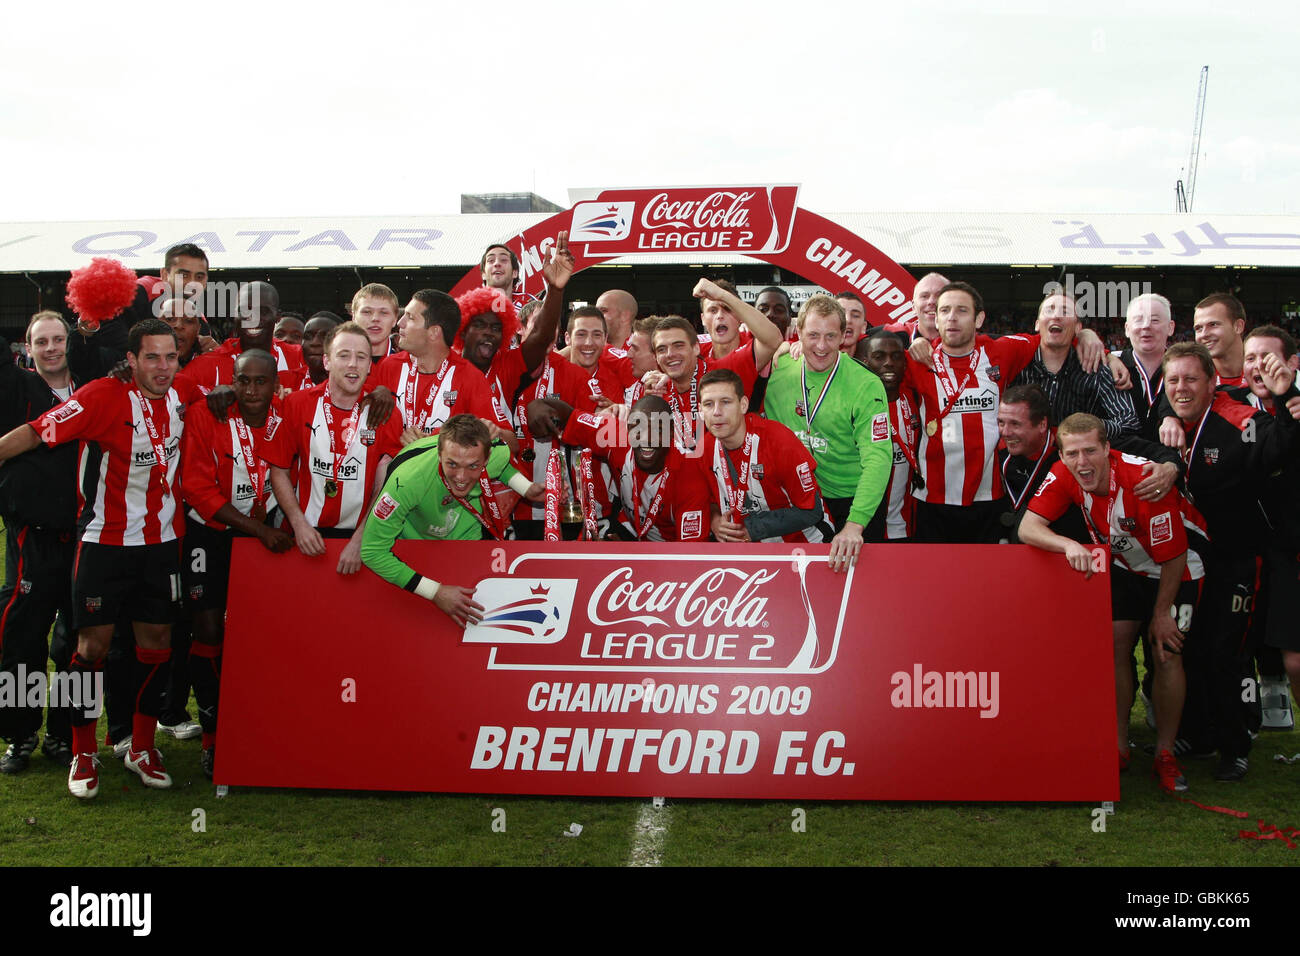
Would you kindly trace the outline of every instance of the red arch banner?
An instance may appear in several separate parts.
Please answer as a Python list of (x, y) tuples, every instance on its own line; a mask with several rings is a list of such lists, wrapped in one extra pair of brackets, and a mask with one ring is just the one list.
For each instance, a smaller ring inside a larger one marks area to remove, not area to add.
[[(518, 291), (533, 296), (545, 290), (540, 268), (559, 232), (567, 229), (577, 271), (625, 255), (674, 255), (698, 249), (703, 260), (711, 253), (738, 253), (777, 265), (835, 293), (851, 288), (863, 299), (870, 324), (879, 325), (906, 320), (915, 315), (910, 303), (915, 280), (904, 268), (868, 242), (838, 224), (798, 206), (798, 185), (768, 185), (764, 186), (684, 187), (603, 190), (594, 200), (580, 202), (501, 242), (516, 253), (522, 266)], [(477, 265), (461, 279), (451, 293), (456, 297), (482, 283)]]

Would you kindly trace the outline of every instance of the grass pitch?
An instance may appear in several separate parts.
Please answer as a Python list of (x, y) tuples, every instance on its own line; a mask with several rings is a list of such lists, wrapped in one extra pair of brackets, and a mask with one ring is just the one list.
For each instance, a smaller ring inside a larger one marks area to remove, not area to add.
[[(668, 800), (666, 810), (646, 815), (667, 825), (649, 847), (638, 821), (649, 800), (343, 792), (236, 788), (222, 799), (198, 771), (199, 741), (158, 740), (176, 784), (168, 791), (149, 791), (104, 749), (100, 795), (84, 805), (66, 793), (66, 771), (37, 752), (25, 774), (0, 777), (0, 861), (6, 865), (387, 866), (425, 865), (622, 866), (634, 860), (672, 866), (868, 865), (895, 866), (1223, 866), (1300, 865), (1300, 853), (1281, 842), (1239, 839), (1238, 830), (1255, 830), (1259, 819), (1281, 828), (1300, 824), (1300, 766), (1274, 762), (1273, 754), (1300, 752), (1300, 733), (1265, 733), (1256, 742), (1248, 778), (1234, 785), (1212, 781), (1213, 760), (1185, 762), (1192, 800), (1249, 812), (1246, 820), (1200, 809), (1158, 792), (1141, 746), (1153, 739), (1138, 710), (1132, 729), (1135, 760), (1122, 779), (1122, 799), (1100, 833), (1092, 807), (1080, 804), (794, 803), (774, 801)], [(91, 845), (84, 838), (88, 821), (99, 838)], [(577, 822), (581, 834), (566, 835)]]
[[(1192, 800), (1248, 812), (1245, 820), (1201, 809), (1161, 793), (1149, 775), (1150, 759), (1141, 748), (1155, 739), (1137, 705), (1132, 723), (1133, 765), (1121, 778), (1122, 800), (1099, 831), (1094, 807), (1081, 804), (966, 804), (668, 800), (665, 812), (646, 811), (650, 800), (352, 792), (237, 788), (221, 799), (199, 770), (199, 742), (157, 738), (175, 785), (169, 791), (148, 790), (103, 747), (99, 796), (83, 804), (67, 793), (67, 771), (37, 751), (26, 773), (0, 776), (0, 865), (91, 866), (614, 866), (653, 863), (669, 866), (1243, 866), (1300, 865), (1300, 853), (1279, 840), (1241, 840), (1239, 830), (1255, 830), (1260, 820), (1277, 827), (1300, 826), (1300, 765), (1279, 764), (1272, 756), (1300, 752), (1300, 732), (1262, 734), (1255, 743), (1248, 777), (1235, 785), (1213, 781), (1214, 760), (1184, 762)], [(338, 752), (339, 760), (365, 759), (363, 755)], [(88, 822), (97, 839), (86, 841)]]

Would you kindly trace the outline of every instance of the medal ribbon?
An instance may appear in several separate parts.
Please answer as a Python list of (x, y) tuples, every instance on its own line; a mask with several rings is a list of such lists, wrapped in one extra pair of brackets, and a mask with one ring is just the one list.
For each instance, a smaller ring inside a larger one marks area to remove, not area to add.
[(443, 381), (450, 364), (449, 357), (444, 359), (435, 376), (435, 380), (417, 414), (417, 404), (419, 371), (416, 359), (411, 356), (405, 390), (403, 416), (404, 424), (424, 431), (432, 418), (432, 410), (442, 387)]
[(702, 359), (697, 362), (696, 369), (692, 377), (689, 394), (689, 432), (687, 431), (686, 418), (680, 406), (682, 400), (674, 384), (670, 382), (668, 393), (668, 398), (677, 435), (679, 449), (686, 451), (694, 448), (698, 413), (698, 382), (705, 368), (705, 364)]
[(1113, 515), (1117, 494), (1117, 484), (1114, 465), (1110, 463), (1109, 492), (1107, 507), (1106, 534), (1101, 533), (1091, 513), (1091, 507), (1083, 508), (1083, 513), (1089, 527), (1089, 532), (1094, 544), (1109, 546), (1113, 519)]
[[(1047, 456), (1053, 445), (1051, 432), (1049, 431), (1043, 450), (1037, 460), (1024, 488), (1018, 496), (1012, 496), (1013, 504), (1013, 510), (1019, 510), (1021, 503), (1030, 493), (1034, 486), (1034, 481), (1044, 460)], [(1006, 478), (1007, 470), (1011, 458), (1009, 454), (1002, 467), (1003, 481), (1004, 487), (1010, 489)], [(1112, 467), (1112, 481), (1113, 479), (1113, 469)]]
[(152, 406), (150, 400), (146, 398), (140, 388), (133, 384), (132, 389), (138, 400), (150, 442), (154, 452), (155, 462), (154, 466), (158, 471), (160, 483), (164, 494), (170, 494), (170, 487), (168, 479), (168, 463), (165, 451), (165, 441), (161, 435), (153, 416)]
[(720, 441), (715, 444), (714, 471), (721, 477), (732, 522), (743, 521), (744, 511), (744, 502), (747, 496), (750, 477), (752, 470), (751, 466), (756, 458), (757, 444), (757, 434), (751, 431), (746, 436), (742, 449), (743, 461), (738, 471), (737, 486), (733, 488), (730, 477), (730, 466), (721, 458), (728, 453)]
[(1140, 379), (1149, 411), (1156, 402), (1154, 387), (1152, 379), (1148, 377), (1143, 364), (1139, 356), (1134, 351), (1133, 355), (1134, 363)]
[(904, 455), (914, 475), (920, 475), (916, 456), (911, 446), (916, 436), (912, 433), (911, 424), (912, 411), (910, 403), (904, 395), (900, 394), (891, 411), (895, 419), (892, 440)]
[(503, 528), (504, 523), (500, 509), (491, 486), (491, 482), (485, 468), (479, 477), (479, 483), (484, 511), (490, 514), (490, 519), (472, 507), (469, 501), (455, 493), (446, 479), (441, 462), (438, 463), (438, 476), (452, 498), (475, 518), (489, 533), (496, 540), (504, 540)]
[[(1195, 431), (1195, 436), (1192, 441), (1182, 453), (1183, 460), (1187, 466), (1188, 478), (1190, 478), (1190, 470), (1195, 451), (1199, 443), (1202, 431), (1211, 411), (1211, 407), (1207, 407)], [(1190, 480), (1185, 482), (1185, 497), (1194, 504), (1194, 500), (1190, 488)]]
[(349, 417), (343, 429), (344, 435), (351, 431), (351, 437), (340, 456), (336, 451), (336, 444), (333, 423), (332, 404), (328, 384), (322, 397), (323, 409), (329, 440), (329, 447), (332, 463), (332, 480), (338, 487), (338, 477), (341, 460), (347, 456), (357, 436), (357, 427), (360, 410), (360, 401), (356, 402), (350, 411)]
[(643, 521), (640, 516), (640, 507), (643, 491), (654, 476), (647, 475), (639, 490), (636, 486), (636, 474), (640, 470), (633, 461), (632, 477), (633, 495), (631, 509), (638, 541), (644, 541), (661, 508), (669, 478), (669, 469), (665, 466), (660, 473), (660, 482), (648, 508)]
[[(265, 491), (267, 471), (267, 464), (253, 455), (251, 430), (237, 412), (231, 416), (245, 469), (255, 492), (254, 505), (265, 503)], [(274, 413), (268, 412), (267, 426), (272, 424)]]
[(801, 383), (805, 404), (807, 425), (810, 431), (815, 417), (826, 395), (837, 372), (843, 353), (837, 353), (835, 363), (822, 388), (816, 403), (812, 404), (807, 384), (806, 377), (807, 366), (806, 359), (800, 364)]
[(982, 349), (976, 348), (971, 354), (970, 365), (960, 385), (955, 385), (955, 378), (942, 348), (934, 353), (934, 357), (936, 368), (935, 373), (941, 391), (947, 399), (943, 408), (932, 421), (937, 423), (944, 418), (967, 387), (975, 373), (981, 357)]

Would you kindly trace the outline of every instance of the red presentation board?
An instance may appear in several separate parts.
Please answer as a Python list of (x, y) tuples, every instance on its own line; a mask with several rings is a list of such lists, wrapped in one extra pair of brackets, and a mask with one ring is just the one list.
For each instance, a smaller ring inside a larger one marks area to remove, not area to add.
[(233, 785), (495, 793), (808, 799), (1101, 801), (1118, 798), (1108, 574), (1085, 580), (1061, 559), (1020, 546), (866, 546), (856, 569), (837, 575), (826, 564), (829, 546), (562, 544), (523, 542), (398, 542), (398, 556), (433, 578), (476, 588), (485, 621), (462, 631), (430, 603), (365, 571), (345, 578), (335, 571), (341, 540), (322, 558), (269, 554), (254, 540), (235, 541), (222, 682), (216, 782)]

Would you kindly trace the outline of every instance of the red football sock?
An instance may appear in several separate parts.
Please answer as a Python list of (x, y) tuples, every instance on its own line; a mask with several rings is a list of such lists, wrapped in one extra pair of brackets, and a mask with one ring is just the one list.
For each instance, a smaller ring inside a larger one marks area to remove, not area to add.
[(132, 750), (137, 752), (153, 748), (157, 725), (158, 713), (162, 702), (163, 690), (167, 678), (171, 655), (170, 648), (152, 649), (136, 646), (135, 653), (136, 658), (135, 675), (137, 692), (133, 717)]
[(131, 749), (136, 752), (153, 748), (157, 725), (157, 717), (143, 714), (136, 710), (133, 716), (133, 728)]
[(99, 749), (96, 740), (96, 722), (89, 723), (72, 725), (72, 749), (75, 754), (94, 754)]

